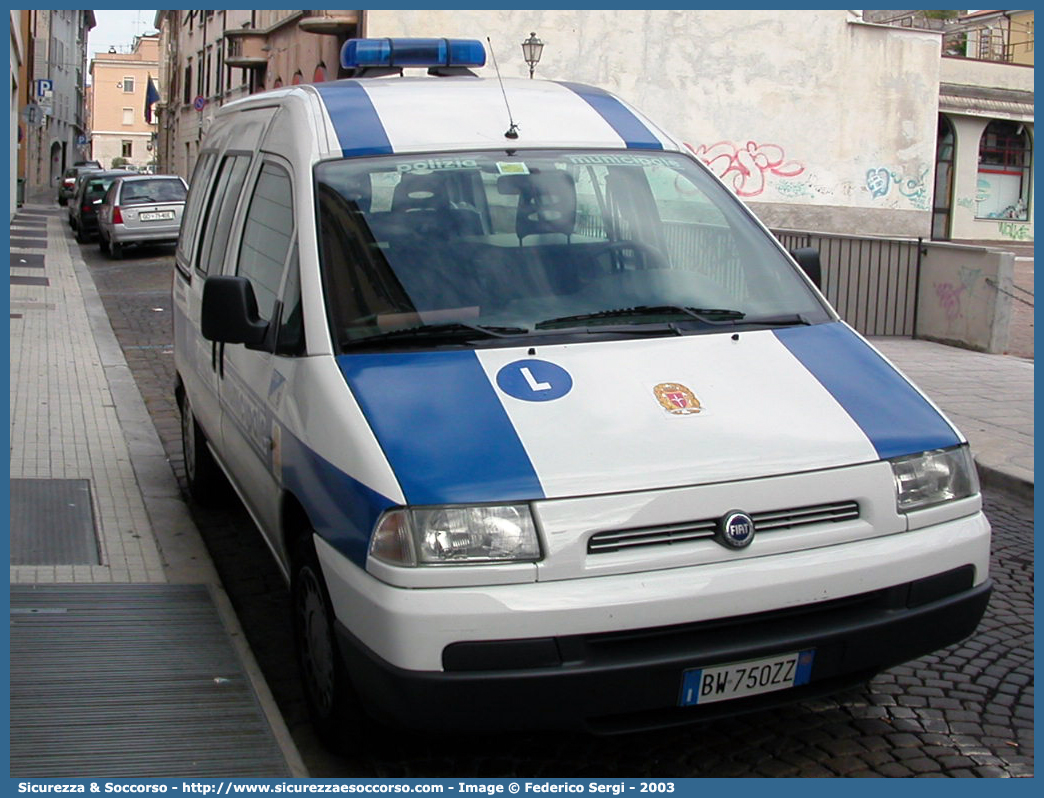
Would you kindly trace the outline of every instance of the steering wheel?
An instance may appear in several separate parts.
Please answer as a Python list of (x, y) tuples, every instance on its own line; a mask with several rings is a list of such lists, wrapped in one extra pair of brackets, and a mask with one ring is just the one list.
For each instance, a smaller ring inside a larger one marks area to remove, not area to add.
[(619, 252), (625, 265), (629, 260), (634, 262), (635, 268), (648, 269), (668, 268), (668, 262), (659, 250), (647, 244), (635, 240), (621, 239), (607, 242), (601, 245), (593, 254), (594, 259), (601, 258), (607, 254)]

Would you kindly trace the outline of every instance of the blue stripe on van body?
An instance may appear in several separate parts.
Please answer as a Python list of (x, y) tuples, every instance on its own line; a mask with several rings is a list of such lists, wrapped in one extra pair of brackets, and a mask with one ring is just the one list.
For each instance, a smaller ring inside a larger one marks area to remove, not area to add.
[(337, 361), (384, 452), (410, 505), (516, 501), (544, 498), (543, 490), (534, 468), (492, 384), (472, 350), (348, 355), (338, 356)]
[(601, 89), (587, 85), (567, 82), (558, 82), (563, 86), (573, 91), (597, 111), (625, 142), (628, 149), (663, 150), (663, 145), (659, 140), (638, 117), (615, 97)]
[(778, 329), (773, 333), (832, 395), (868, 437), (882, 459), (957, 445), (962, 441), (946, 421), (914, 388), (871, 348), (842, 323), (834, 323)]
[(332, 83), (319, 83), (314, 85), (326, 107), (337, 134), (344, 157), (392, 154), (393, 150), (383, 125), (366, 91), (359, 83), (352, 81), (339, 81)]
[(385, 510), (396, 505), (393, 501), (363, 484), (324, 459), (287, 430), (284, 425), (280, 433), (283, 486), (294, 494), (307, 510), (311, 522), (319, 535), (361, 568), (365, 567), (370, 538), (376, 521)]

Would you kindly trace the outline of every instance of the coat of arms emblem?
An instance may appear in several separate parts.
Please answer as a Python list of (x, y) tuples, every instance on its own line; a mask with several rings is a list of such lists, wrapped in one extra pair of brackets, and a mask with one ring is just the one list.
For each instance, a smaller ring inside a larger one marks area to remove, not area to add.
[(701, 404), (692, 391), (684, 385), (676, 383), (662, 383), (654, 387), (654, 393), (661, 406), (668, 412), (674, 415), (691, 415), (701, 412)]

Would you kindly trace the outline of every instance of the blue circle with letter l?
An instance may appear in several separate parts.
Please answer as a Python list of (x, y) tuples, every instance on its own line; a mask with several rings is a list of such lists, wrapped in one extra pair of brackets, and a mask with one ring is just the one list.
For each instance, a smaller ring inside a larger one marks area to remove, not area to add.
[(555, 400), (569, 393), (573, 385), (572, 377), (565, 369), (551, 362), (533, 359), (515, 361), (504, 366), (497, 373), (496, 380), (498, 387), (509, 396), (521, 400), (538, 402)]

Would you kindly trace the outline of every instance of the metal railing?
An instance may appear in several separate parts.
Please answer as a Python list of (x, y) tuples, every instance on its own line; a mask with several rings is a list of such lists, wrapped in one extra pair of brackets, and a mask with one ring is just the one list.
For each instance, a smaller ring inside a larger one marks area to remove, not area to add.
[[(893, 239), (781, 230), (771, 231), (788, 251), (811, 246), (819, 251), (822, 271), (821, 289), (840, 316), (864, 335), (915, 337), (917, 328), (917, 301), (922, 252), (922, 239)], [(719, 225), (698, 225), (663, 222), (661, 247), (671, 263), (685, 263), (685, 268), (704, 274), (737, 295), (744, 295), (746, 276), (738, 257), (732, 232)], [(607, 236), (600, 216), (580, 216), (575, 232), (599, 238)], [(616, 230), (618, 237), (626, 238), (626, 231)]]
[(822, 269), (822, 290), (839, 315), (863, 335), (914, 337), (917, 326), (917, 301), (922, 250), (921, 240), (900, 240), (779, 230), (773, 230), (774, 235), (789, 250), (810, 246), (819, 250)]

